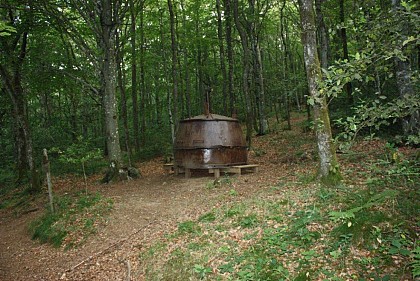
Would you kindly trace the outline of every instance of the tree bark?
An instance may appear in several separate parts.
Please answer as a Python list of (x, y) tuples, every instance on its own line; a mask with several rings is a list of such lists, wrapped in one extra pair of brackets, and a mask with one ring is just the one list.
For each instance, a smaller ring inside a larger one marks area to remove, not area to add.
[(283, 57), (283, 80), (285, 85), (284, 88), (285, 88), (284, 95), (284, 107), (287, 123), (287, 130), (291, 130), (291, 124), (290, 105), (288, 92), (289, 88), (289, 86), (287, 74), (289, 68), (288, 65), (289, 49), (287, 43), (287, 32), (285, 28), (287, 25), (285, 24), (284, 9), (286, 5), (286, 0), (283, 0), (283, 4), (280, 10), (280, 31), (281, 39), (283, 47), (284, 54)]
[(258, 125), (257, 127), (258, 135), (266, 135), (268, 127), (268, 123), (266, 117), (264, 80), (263, 73), (263, 69), (260, 45), (260, 37), (259, 39), (260, 25), (259, 20), (261, 16), (262, 11), (260, 11), (256, 5), (257, 4), (255, 0), (248, 0), (250, 15), (251, 18), (247, 24), (247, 28), (249, 39), (250, 37), (253, 62), (254, 86), (255, 100), (257, 112), (258, 120)]
[[(32, 16), (32, 9), (29, 9), (28, 14), (24, 13), (21, 18), (22, 22), (22, 27), (21, 31), (16, 33), (16, 35), (10, 38), (0, 38), (2, 49), (0, 68), (0, 76), (2, 80), (4, 89), (8, 94), (12, 103), (12, 111), (14, 130), (16, 156), (17, 184), (23, 183), (28, 176), (29, 171), (30, 189), (31, 193), (39, 192), (41, 188), (37, 171), (35, 167), (31, 134), (28, 115), (27, 104), (27, 98), (22, 83), (22, 68), (24, 64), (27, 52), (28, 40), (29, 36), (30, 20)], [(11, 16), (10, 21), (19, 21)]]
[(175, 134), (177, 130), (178, 124), (177, 125), (178, 119), (178, 105), (177, 107), (178, 101), (178, 70), (177, 65), (178, 63), (177, 46), (175, 30), (175, 20), (174, 11), (173, 7), (172, 0), (167, 0), (170, 17), (171, 44), (172, 58), (172, 79), (173, 85), (172, 89), (173, 99), (173, 108), (172, 113), (173, 131), (172, 136), (173, 142), (175, 139)]
[(223, 110), (225, 115), (229, 114), (228, 113), (227, 96), (227, 75), (225, 63), (225, 52), (224, 47), (223, 32), (222, 17), (220, 4), (220, 0), (216, 0), (217, 19), (218, 25), (218, 31), (219, 49), (220, 67), (222, 75), (222, 88)]
[(251, 53), (249, 47), (249, 43), (246, 31), (241, 22), (239, 18), (238, 0), (233, 0), (233, 6), (234, 20), (241, 39), (241, 42), (244, 55), (243, 56), (243, 64), (242, 83), (246, 108), (246, 139), (248, 147), (251, 147), (252, 131), (252, 126), (253, 118), (251, 102), (250, 98), (249, 83), (250, 69), (251, 57)]
[[(348, 49), (347, 34), (345, 26), (344, 28), (345, 21), (344, 0), (339, 0), (340, 14), (340, 21), (343, 26), (340, 31), (341, 38), (342, 42), (343, 54), (343, 59), (349, 61), (349, 54)], [(350, 104), (353, 104), (352, 87), (352, 86), (351, 82), (347, 82), (345, 86), (347, 96)]]
[(123, 72), (124, 66), (122, 44), (120, 41), (120, 37), (118, 31), (116, 34), (117, 56), (117, 75), (118, 87), (120, 91), (121, 97), (121, 114), (123, 122), (124, 133), (125, 141), (125, 147), (127, 154), (128, 162), (128, 166), (131, 167), (131, 152), (128, 121), (127, 104), (127, 100), (124, 80), (125, 76)]
[(320, 52), (319, 50), (320, 57), (321, 67), (325, 69), (327, 69), (329, 64), (329, 43), (327, 30), (322, 11), (322, 2), (325, 0), (315, 0), (316, 10), (316, 16), (317, 24), (318, 36), (320, 44)]
[[(190, 118), (192, 117), (191, 106), (191, 89), (190, 72), (190, 68), (188, 60), (188, 54), (189, 52), (187, 47), (185, 43), (183, 46), (182, 54), (183, 52), (183, 58), (185, 77), (185, 91), (186, 107), (187, 117)], [(184, 6), (184, 1), (180, 1), (181, 8), (183, 12), (183, 16), (182, 18), (183, 22), (184, 34), (184, 38), (188, 38), (188, 32), (186, 14)]]
[(254, 58), (255, 64), (254, 66), (256, 75), (256, 80), (257, 88), (256, 86), (258, 101), (257, 100), (258, 114), (258, 119), (259, 123), (258, 130), (258, 135), (266, 135), (268, 128), (268, 122), (266, 118), (265, 99), (265, 91), (264, 84), (263, 69), (262, 62), (260, 44), (256, 38), (253, 46), (255, 59)]
[[(407, 100), (414, 97), (416, 95), (411, 78), (412, 76), (411, 64), (409, 59), (403, 60), (397, 57), (394, 60), (396, 76), (397, 84), (399, 95), (402, 100)], [(401, 120), (403, 135), (406, 137), (410, 135), (420, 136), (420, 111), (417, 110), (405, 118)], [(399, 24), (399, 28), (403, 38), (400, 41), (401, 46), (403, 46), (402, 42), (408, 37), (409, 32), (407, 26), (400, 22)], [(402, 8), (400, 0), (392, 0), (393, 14), (394, 12), (395, 17), (398, 17), (397, 11)]]
[(321, 94), (318, 87), (318, 83), (322, 78), (320, 63), (318, 58), (316, 38), (316, 32), (315, 19), (312, 0), (299, 0), (299, 7), (302, 29), (302, 41), (304, 48), (304, 55), (309, 91), (311, 97), (314, 101), (314, 118), (319, 158), (320, 158), (319, 177), (323, 183), (336, 184), (341, 178), (338, 167), (335, 149), (332, 140), (332, 135), (327, 103), (325, 95)]
[(138, 153), (140, 150), (139, 122), (138, 100), (137, 85), (137, 71), (136, 40), (137, 36), (136, 35), (136, 13), (135, 9), (134, 0), (130, 0), (130, 14), (131, 22), (130, 26), (131, 44), (131, 86), (132, 86), (131, 91), (132, 104), (133, 118), (133, 129), (135, 149)]
[(235, 109), (234, 80), (234, 67), (232, 37), (232, 13), (231, 0), (224, 0), (225, 12), (226, 37), (228, 69), (228, 85), (229, 107), (229, 111), (231, 116), (236, 115)]
[(140, 129), (141, 134), (140, 139), (143, 146), (145, 145), (146, 137), (145, 133), (146, 131), (146, 106), (145, 108), (147, 94), (146, 93), (145, 70), (145, 52), (144, 48), (145, 44), (144, 27), (144, 12), (145, 0), (140, 0), (140, 53), (139, 51), (140, 57), (140, 86), (141, 98), (140, 102), (141, 114), (141, 131)]
[(49, 200), (50, 208), (51, 213), (54, 213), (54, 205), (53, 198), (52, 185), (50, 169), (50, 162), (49, 162), (47, 149), (43, 149), (43, 168), (46, 175), (48, 192), (49, 196)]
[(119, 136), (116, 91), (116, 71), (117, 67), (116, 62), (116, 36), (117, 28), (116, 17), (118, 14), (116, 10), (117, 7), (113, 7), (112, 0), (102, 0), (100, 4), (100, 21), (101, 33), (98, 39), (100, 54), (100, 73), (101, 91), (103, 95), (103, 102), (105, 113), (105, 124), (106, 142), (110, 166), (108, 174), (104, 180), (108, 182), (116, 179), (116, 176), (120, 176), (122, 162)]

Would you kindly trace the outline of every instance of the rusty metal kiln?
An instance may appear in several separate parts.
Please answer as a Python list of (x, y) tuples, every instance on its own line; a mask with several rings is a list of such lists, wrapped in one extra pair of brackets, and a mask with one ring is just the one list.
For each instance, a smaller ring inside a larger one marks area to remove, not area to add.
[(247, 163), (247, 148), (246, 144), (239, 121), (233, 118), (214, 114), (205, 114), (180, 121), (179, 127), (176, 136), (174, 148), (174, 158), (175, 166), (184, 169), (210, 169), (238, 165), (242, 165)]

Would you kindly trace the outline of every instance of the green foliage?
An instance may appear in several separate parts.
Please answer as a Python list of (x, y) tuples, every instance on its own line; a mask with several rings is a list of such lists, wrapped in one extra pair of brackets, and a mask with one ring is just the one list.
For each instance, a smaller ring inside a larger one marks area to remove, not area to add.
[(0, 37), (10, 36), (12, 33), (16, 33), (16, 28), (11, 26), (4, 22), (5, 21), (0, 20)]
[(368, 179), (368, 184), (372, 186), (387, 186), (389, 187), (401, 185), (415, 188), (420, 178), (420, 167), (418, 161), (414, 158), (411, 159), (406, 157), (401, 153), (398, 150), (393, 144), (387, 143), (384, 148), (384, 156), (370, 166), (371, 171), (370, 176)]
[(192, 221), (186, 221), (178, 224), (178, 232), (181, 234), (199, 234), (201, 233), (201, 229), (199, 225), (196, 222)]
[(216, 218), (215, 213), (211, 212), (205, 214), (201, 216), (200, 216), (198, 220), (201, 222), (211, 222), (215, 221)]
[(78, 194), (74, 196), (67, 195), (55, 197), (55, 212), (51, 213), (48, 208), (45, 214), (31, 223), (30, 227), (33, 239), (37, 239), (42, 243), (50, 243), (57, 247), (63, 245), (67, 248), (73, 247), (81, 244), (92, 234), (96, 232), (98, 225), (104, 222), (106, 216), (112, 208), (113, 204), (111, 200), (103, 197), (99, 194)]
[[(342, 150), (348, 150), (351, 146), (361, 131), (368, 131), (373, 132), (368, 135), (369, 139), (374, 136), (375, 132), (379, 132), (381, 128), (397, 123), (401, 119), (411, 115), (420, 109), (420, 100), (418, 96), (408, 97), (404, 99), (398, 98), (386, 103), (380, 101), (387, 99), (385, 96), (379, 96), (376, 100), (369, 102), (360, 101), (358, 105), (352, 109), (354, 110), (354, 116), (349, 116), (344, 119), (340, 118), (336, 120), (336, 125), (342, 128), (342, 131), (337, 135), (336, 140), (339, 144), (339, 148)], [(420, 137), (417, 135), (410, 135), (406, 140), (406, 144), (414, 144), (416, 145), (420, 143)]]
[(86, 164), (90, 162), (99, 161), (103, 159), (103, 152), (98, 148), (93, 148), (90, 140), (86, 140), (81, 136), (79, 136), (77, 142), (76, 142), (69, 146), (63, 151), (57, 148), (53, 148), (51, 151), (59, 154), (59, 161), (65, 164), (70, 165), (81, 165), (82, 171), (84, 178), (86, 189), (87, 187), (87, 179)]
[(199, 278), (202, 279), (208, 274), (212, 272), (212, 269), (210, 267), (202, 266), (204, 265), (195, 264), (194, 267), (194, 272), (198, 274)]
[(244, 205), (240, 204), (229, 207), (225, 212), (225, 217), (230, 218), (244, 213), (245, 209), (246, 209)]
[(382, 204), (384, 201), (389, 200), (395, 198), (398, 194), (399, 192), (395, 190), (386, 190), (382, 192), (377, 194), (376, 194), (370, 198), (367, 202), (360, 206), (355, 207), (346, 211), (333, 211), (329, 212), (329, 215), (332, 220), (336, 222), (339, 221), (346, 221), (349, 227), (352, 225), (351, 220), (355, 218), (357, 213), (363, 210)]
[(99, 148), (92, 148), (89, 140), (84, 140), (82, 136), (79, 136), (76, 143), (74, 143), (63, 151), (57, 149), (53, 149), (53, 151), (57, 151), (60, 155), (59, 160), (65, 163), (77, 164), (81, 164), (83, 165), (89, 161), (99, 159), (102, 157), (103, 153)]
[[(418, 144), (419, 140), (418, 130), (411, 133), (398, 138), (402, 128), (393, 124), (419, 111), (420, 107), (418, 86), (419, 76), (414, 67), (412, 73), (408, 73), (413, 92), (401, 95), (398, 90), (397, 80), (395, 74), (395, 59), (406, 62), (410, 62), (410, 58), (416, 51), (416, 46), (420, 39), (419, 35), (415, 32), (420, 26), (420, 19), (415, 11), (419, 7), (412, 1), (406, 1), (401, 9), (381, 8), (368, 5), (362, 7), (345, 23), (339, 27), (344, 28), (349, 32), (356, 34), (358, 39), (352, 42), (354, 52), (350, 54), (349, 60), (338, 60), (331, 64), (328, 68), (323, 70), (324, 80), (319, 83), (322, 93), (331, 98), (340, 98), (347, 84), (352, 82), (354, 104), (350, 104), (352, 113), (345, 109), (336, 122), (342, 131), (337, 137), (341, 149), (348, 149), (358, 134), (371, 137), (384, 131), (389, 135), (396, 137), (405, 143)], [(347, 100), (342, 98), (339, 102), (345, 107), (350, 108)], [(368, 12), (369, 19), (365, 18)]]
[(240, 226), (244, 228), (250, 228), (254, 227), (258, 225), (258, 219), (256, 215), (255, 214), (251, 214), (240, 218), (239, 223)]
[(412, 270), (413, 279), (414, 278), (420, 277), (420, 248), (418, 245), (413, 251), (413, 260), (412, 265), (411, 263), (413, 269)]
[(155, 127), (151, 126), (147, 132), (147, 134), (145, 142), (140, 149), (140, 151), (135, 155), (135, 159), (142, 160), (142, 161), (149, 160), (155, 157), (160, 156), (168, 156), (172, 157), (173, 151), (172, 143), (170, 138), (171, 134), (168, 126), (164, 125), (159, 125), (161, 126)]

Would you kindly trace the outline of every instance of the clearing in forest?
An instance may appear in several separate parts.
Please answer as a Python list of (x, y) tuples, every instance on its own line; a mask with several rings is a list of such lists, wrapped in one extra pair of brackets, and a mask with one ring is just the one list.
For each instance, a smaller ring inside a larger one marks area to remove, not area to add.
[[(89, 177), (88, 188), (91, 194), (99, 193), (112, 201), (112, 209), (91, 235), (83, 241), (78, 240), (81, 234), (69, 232), (59, 248), (32, 239), (29, 228), (30, 222), (41, 216), (47, 205), (45, 199), (32, 201), (24, 208), (11, 210), (6, 208), (1, 209), (0, 228), (0, 280), (412, 280), (419, 271), (419, 248), (416, 244), (419, 238), (419, 172), (414, 149), (392, 147), (379, 140), (359, 142), (350, 153), (339, 155), (341, 167), (345, 179), (340, 186), (326, 187), (318, 184), (314, 178), (317, 162), (314, 137), (296, 121), (293, 131), (274, 126), (270, 134), (254, 138), (249, 162), (260, 165), (260, 171), (239, 176), (224, 175), (217, 181), (209, 174), (194, 175), (190, 179), (165, 173), (161, 158), (137, 164), (143, 175), (140, 179), (109, 185), (98, 184), (98, 176)], [(54, 179), (55, 193), (62, 195), (84, 190), (83, 178), (68, 177)], [(75, 227), (82, 222), (80, 218), (73, 221)], [(73, 241), (77, 246), (72, 248), (67, 241)], [(393, 155), (398, 155), (398, 161), (393, 160)]]

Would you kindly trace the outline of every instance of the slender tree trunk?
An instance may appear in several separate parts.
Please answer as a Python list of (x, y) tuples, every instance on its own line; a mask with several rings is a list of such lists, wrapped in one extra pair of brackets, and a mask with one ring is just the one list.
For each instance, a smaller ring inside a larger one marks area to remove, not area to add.
[(172, 58), (172, 74), (173, 86), (172, 90), (173, 96), (173, 108), (172, 112), (173, 132), (173, 142), (174, 140), (178, 125), (178, 108), (177, 104), (178, 100), (178, 70), (177, 65), (178, 63), (177, 46), (175, 30), (175, 20), (174, 11), (173, 7), (172, 0), (167, 0), (170, 17), (171, 42)]
[(250, 70), (251, 52), (250, 53), (248, 38), (245, 29), (240, 21), (239, 16), (238, 4), (238, 0), (233, 0), (234, 21), (240, 36), (244, 55), (243, 56), (243, 69), (242, 80), (244, 96), (246, 107), (246, 114), (247, 118), (246, 125), (247, 130), (246, 131), (246, 139), (248, 147), (251, 147), (252, 131), (252, 126), (253, 118), (251, 102), (250, 98), (249, 83)]
[[(403, 61), (397, 57), (394, 60), (397, 84), (400, 98), (404, 100), (409, 100), (416, 96), (416, 95), (411, 78), (412, 76), (411, 64), (409, 58)], [(420, 111), (416, 110), (406, 117), (401, 120), (403, 132), (404, 136), (414, 135), (419, 137), (420, 133)], [(400, 31), (403, 37), (401, 41), (401, 46), (403, 46), (402, 41), (408, 37), (409, 32), (408, 28), (404, 23), (400, 22)], [(393, 12), (396, 17), (398, 17), (397, 12), (401, 8), (401, 0), (392, 0)]]
[(137, 59), (136, 61), (137, 56), (136, 51), (136, 14), (135, 9), (134, 0), (130, 0), (130, 11), (131, 23), (130, 27), (131, 43), (131, 91), (132, 102), (133, 120), (133, 129), (135, 149), (138, 153), (140, 149), (139, 123), (138, 99), (137, 86)]
[(223, 32), (222, 17), (220, 4), (220, 0), (216, 0), (217, 17), (218, 25), (218, 31), (219, 49), (220, 67), (222, 75), (222, 92), (223, 106), (223, 110), (225, 115), (228, 115), (227, 94), (227, 75), (225, 63), (225, 52), (224, 47)]
[[(163, 61), (167, 61), (166, 48), (166, 42), (164, 32), (164, 22), (163, 24), (164, 11), (160, 9), (159, 18), (160, 41), (160, 50)], [(163, 79), (165, 82), (163, 86), (167, 94), (168, 99), (170, 99), (170, 96), (171, 88), (169, 84), (170, 78), (169, 72), (165, 64), (159, 64), (160, 70), (160, 71), (163, 75)], [(162, 122), (161, 118), (163, 114), (163, 109), (157, 108), (157, 112), (158, 124)], [(174, 139), (174, 132), (172, 128), (172, 118), (169, 119), (169, 120), (171, 128), (171, 135), (173, 141)], [(169, 106), (170, 102), (168, 100), (168, 103), (167, 103), (169, 107), (167, 108), (169, 115), (172, 116), (170, 106)], [(159, 83), (157, 83), (158, 86), (160, 83), (159, 79), (157, 79)], [(162, 99), (162, 104), (164, 104), (164, 102)], [(159, 104), (159, 102), (156, 103)]]
[[(348, 45), (346, 28), (344, 27), (345, 21), (344, 0), (339, 0), (340, 12), (340, 21), (343, 26), (340, 31), (341, 38), (342, 42), (343, 52), (343, 59), (349, 61)], [(353, 105), (352, 86), (351, 82), (347, 82), (345, 86), (346, 91), (349, 103)]]
[[(29, 171), (30, 185), (30, 191), (33, 193), (40, 191), (41, 188), (34, 161), (32, 141), (29, 123), (26, 95), (22, 85), (22, 68), (26, 57), (29, 33), (28, 30), (17, 34), (14, 38), (13, 44), (3, 44), (8, 47), (4, 49), (6, 55), (4, 61), (0, 62), (0, 76), (5, 90), (11, 99), (13, 107), (13, 118), (15, 142), (15, 147), (17, 159), (16, 164), (17, 176), (17, 183), (21, 184), (28, 176)], [(27, 25), (25, 28), (29, 28)]]
[(115, 42), (117, 29), (117, 25), (114, 18), (116, 6), (113, 10), (112, 0), (102, 0), (100, 13), (101, 35), (99, 39), (99, 48), (101, 53), (100, 64), (100, 73), (101, 91), (103, 95), (103, 101), (105, 113), (105, 123), (106, 143), (109, 161), (110, 162), (109, 171), (104, 180), (108, 182), (114, 180), (119, 173), (122, 162), (119, 136), (116, 91), (116, 71), (117, 67), (116, 62), (116, 46)]
[(320, 160), (319, 175), (321, 181), (331, 184), (336, 184), (341, 178), (338, 167), (335, 149), (332, 140), (332, 135), (326, 97), (318, 90), (318, 81), (322, 79), (320, 63), (318, 58), (316, 38), (316, 34), (315, 17), (313, 7), (313, 0), (299, 0), (299, 6), (302, 29), (302, 41), (304, 48), (304, 58), (307, 76), (309, 92), (311, 97), (314, 101), (314, 115), (315, 129), (317, 140), (318, 152)]
[(256, 76), (256, 85), (258, 100), (257, 106), (258, 108), (258, 119), (259, 123), (258, 130), (258, 135), (266, 135), (268, 128), (268, 122), (266, 118), (265, 94), (263, 70), (261, 52), (260, 46), (258, 38), (255, 38), (254, 47), (253, 45), (255, 59), (255, 63), (254, 67)]
[(147, 94), (146, 93), (145, 70), (145, 54), (144, 47), (145, 43), (144, 28), (144, 12), (145, 0), (140, 0), (140, 49), (139, 55), (140, 53), (140, 86), (141, 98), (140, 102), (141, 116), (141, 134), (140, 139), (143, 146), (145, 145), (146, 137), (145, 133), (146, 131), (146, 106), (145, 108)]
[(70, 105), (69, 112), (70, 117), (71, 133), (72, 139), (74, 142), (77, 141), (78, 134), (77, 117), (77, 113), (78, 103), (74, 94), (71, 94), (69, 97), (69, 101)]
[(53, 198), (52, 185), (50, 169), (50, 163), (48, 157), (47, 149), (43, 149), (43, 168), (46, 175), (48, 192), (49, 198), (50, 209), (51, 213), (54, 213), (54, 203)]
[(228, 70), (228, 84), (229, 108), (230, 116), (234, 116), (236, 114), (235, 109), (234, 80), (234, 67), (232, 37), (232, 11), (231, 0), (224, 0), (225, 12), (226, 37), (227, 52)]
[(288, 65), (289, 49), (288, 45), (287, 44), (287, 33), (286, 28), (287, 26), (285, 22), (284, 9), (286, 5), (286, 0), (283, 0), (283, 4), (280, 10), (280, 31), (281, 39), (283, 47), (284, 54), (283, 57), (283, 80), (285, 85), (284, 88), (284, 108), (286, 115), (287, 126), (287, 130), (291, 130), (291, 123), (289, 95), (288, 93), (289, 89), (289, 82), (287, 74), (289, 69)]
[(258, 13), (255, 0), (248, 0), (248, 3), (250, 12), (249, 12), (252, 19), (248, 22), (247, 27), (248, 35), (250, 39), (253, 61), (254, 88), (256, 107), (257, 114), (253, 116), (258, 116), (258, 124), (257, 129), (258, 135), (262, 135), (266, 134), (268, 127), (268, 123), (266, 117), (265, 110), (265, 93), (264, 84), (263, 69), (261, 53), (260, 45), (259, 32), (259, 18), (257, 15)]
[[(192, 115), (191, 110), (191, 89), (190, 72), (190, 68), (188, 60), (188, 54), (189, 52), (187, 47), (185, 43), (182, 50), (183, 56), (183, 60), (185, 76), (185, 97), (187, 118), (191, 118)], [(180, 3), (182, 11), (183, 16), (182, 17), (184, 33), (183, 35), (186, 39), (188, 36), (187, 22), (185, 9), (183, 0), (181, 0)]]
[(122, 45), (120, 43), (119, 34), (117, 31), (116, 36), (116, 45), (118, 46), (117, 53), (117, 73), (118, 87), (120, 91), (121, 97), (121, 114), (123, 122), (124, 133), (125, 139), (125, 148), (127, 153), (128, 163), (129, 167), (131, 167), (131, 153), (130, 142), (128, 122), (127, 105), (127, 100), (125, 88), (123, 69), (124, 69), (124, 65), (122, 49)]
[(319, 40), (320, 44), (320, 60), (321, 66), (322, 68), (327, 69), (329, 64), (329, 43), (327, 29), (324, 20), (322, 10), (322, 2), (325, 0), (315, 0), (316, 10), (316, 16), (318, 35)]

